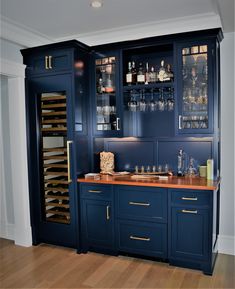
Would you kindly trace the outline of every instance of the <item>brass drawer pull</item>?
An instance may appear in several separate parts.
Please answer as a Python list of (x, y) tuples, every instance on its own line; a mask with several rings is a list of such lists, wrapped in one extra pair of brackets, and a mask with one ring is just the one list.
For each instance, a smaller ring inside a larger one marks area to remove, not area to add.
[(131, 234), (130, 239), (133, 240), (146, 241), (150, 241), (150, 238), (141, 237), (133, 236)]
[(150, 206), (150, 203), (147, 203), (135, 202), (130, 201), (129, 204), (130, 205), (143, 206)]
[(110, 211), (110, 206), (107, 206), (106, 209), (106, 219), (109, 220), (110, 218), (110, 214), (109, 209)]
[(48, 64), (48, 56), (45, 56), (45, 69), (48, 70), (49, 69)]
[(98, 190), (90, 190), (87, 192), (94, 193), (102, 193), (102, 191)]
[(196, 201), (199, 199), (196, 197), (183, 197), (180, 199), (185, 200), (192, 201)]
[(52, 69), (52, 56), (50, 56), (48, 57), (49, 63), (49, 69)]
[(199, 212), (196, 210), (182, 210), (182, 213), (188, 213), (192, 214), (196, 214)]

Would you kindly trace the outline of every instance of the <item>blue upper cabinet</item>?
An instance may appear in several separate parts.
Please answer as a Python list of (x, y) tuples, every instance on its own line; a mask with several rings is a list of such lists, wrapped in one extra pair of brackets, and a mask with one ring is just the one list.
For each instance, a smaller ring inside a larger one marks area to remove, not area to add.
[(122, 120), (121, 111), (122, 107), (121, 103), (120, 86), (120, 55), (119, 51), (112, 51), (106, 52), (100, 51), (93, 54), (92, 60), (91, 71), (92, 75), (91, 79), (92, 87), (91, 91), (93, 118), (93, 131), (94, 135), (100, 136), (115, 137), (122, 136)]
[(30, 75), (44, 74), (47, 73), (49, 74), (68, 70), (72, 70), (73, 66), (72, 64), (73, 62), (73, 49), (48, 49), (50, 50), (40, 51), (29, 57), (28, 61), (27, 70)]
[(180, 134), (209, 134), (213, 133), (214, 129), (213, 125), (214, 121), (213, 114), (213, 100), (214, 102), (213, 77), (214, 73), (213, 68), (213, 42), (209, 40), (201, 40), (195, 41), (180, 42), (176, 44), (176, 49), (175, 54), (177, 61), (177, 95), (178, 109), (176, 115), (177, 119), (176, 123), (177, 123), (176, 131)]

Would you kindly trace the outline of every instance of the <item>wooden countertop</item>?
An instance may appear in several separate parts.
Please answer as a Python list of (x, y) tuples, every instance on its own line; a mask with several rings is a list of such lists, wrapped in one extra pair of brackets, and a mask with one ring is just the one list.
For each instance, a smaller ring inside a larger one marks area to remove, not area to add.
[(219, 187), (220, 179), (212, 181), (205, 178), (195, 177), (175, 177), (177, 176), (168, 177), (168, 180), (150, 179), (145, 179), (141, 180), (131, 179), (130, 176), (121, 176), (115, 177), (106, 175), (102, 175), (100, 180), (87, 179), (83, 178), (78, 178), (77, 182), (86, 183), (105, 184), (120, 185), (143, 186), (153, 187), (174, 188), (183, 189), (206, 190), (215, 190)]

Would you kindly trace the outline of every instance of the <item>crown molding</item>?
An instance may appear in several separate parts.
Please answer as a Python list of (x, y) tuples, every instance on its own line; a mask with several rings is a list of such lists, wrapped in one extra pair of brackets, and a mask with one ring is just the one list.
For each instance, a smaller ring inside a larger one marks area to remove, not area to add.
[(170, 19), (162, 21), (147, 22), (141, 24), (125, 26), (117, 28), (97, 31), (90, 33), (71, 35), (68, 37), (64, 37), (56, 38), (56, 41), (65, 41), (71, 39), (76, 39), (90, 46), (122, 41), (133, 40), (149, 37), (180, 33), (193, 31), (210, 29), (215, 28), (222, 27), (221, 20), (219, 15), (214, 13), (205, 13), (196, 15)]
[(18, 44), (25, 47), (31, 47), (52, 43), (56, 40), (50, 38), (47, 36), (18, 23), (15, 22), (11, 20), (6, 17), (1, 15), (0, 22), (1, 22), (0, 37), (2, 38)]
[(0, 37), (16, 43), (26, 47), (30, 47), (63, 41), (74, 39), (76, 39), (90, 46), (122, 41), (139, 39), (148, 37), (157, 36), (187, 32), (222, 27), (221, 19), (219, 15), (215, 13), (205, 13), (196, 15), (170, 19), (162, 21), (147, 22), (141, 24), (125, 26), (117, 28), (101, 30), (89, 33), (70, 35), (65, 37), (51, 38), (27, 27), (14, 22), (3, 16), (1, 16), (1, 23), (2, 27)]

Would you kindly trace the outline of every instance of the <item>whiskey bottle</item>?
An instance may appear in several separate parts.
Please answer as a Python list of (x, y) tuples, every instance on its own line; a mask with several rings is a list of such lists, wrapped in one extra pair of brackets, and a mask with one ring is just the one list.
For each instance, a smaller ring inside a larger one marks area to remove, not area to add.
[(135, 65), (135, 63), (133, 60), (132, 65), (132, 84), (136, 84), (137, 82), (137, 73)]
[(132, 85), (133, 80), (132, 79), (132, 66), (131, 62), (128, 62), (128, 71), (126, 75), (126, 82), (128, 85)]
[(146, 62), (146, 66), (145, 77), (145, 84), (149, 84), (150, 80), (149, 66), (148, 62)]
[(157, 78), (156, 80), (156, 73), (153, 66), (152, 66), (150, 71), (149, 74), (149, 82), (153, 83), (156, 82)]
[(145, 82), (145, 75), (143, 71), (143, 67), (141, 62), (139, 65), (139, 68), (137, 76), (137, 83), (140, 84), (144, 84)]
[(160, 82), (164, 82), (167, 76), (165, 67), (164, 66), (164, 60), (162, 60), (161, 63), (161, 67), (159, 68), (158, 75), (157, 77)]
[(166, 69), (166, 76), (164, 81), (173, 81), (174, 79), (174, 75), (171, 69), (171, 65), (169, 64), (167, 64)]

